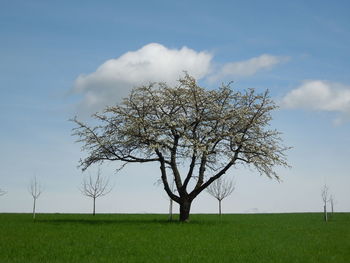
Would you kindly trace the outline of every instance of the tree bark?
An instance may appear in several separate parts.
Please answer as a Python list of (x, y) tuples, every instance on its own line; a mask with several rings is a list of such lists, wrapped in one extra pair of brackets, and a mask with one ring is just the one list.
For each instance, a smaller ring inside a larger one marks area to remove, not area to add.
[(219, 200), (219, 215), (221, 218), (221, 200)]
[(183, 222), (188, 222), (189, 220), (190, 211), (191, 205), (192, 200), (184, 199), (183, 198), (180, 202), (180, 221)]
[(327, 216), (327, 212), (326, 205), (324, 205), (324, 219), (327, 223), (328, 220)]

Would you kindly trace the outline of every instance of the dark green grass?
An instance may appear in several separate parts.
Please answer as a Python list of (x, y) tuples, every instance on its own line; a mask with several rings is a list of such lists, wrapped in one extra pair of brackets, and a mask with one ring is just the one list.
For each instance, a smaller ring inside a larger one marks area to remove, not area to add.
[(98, 215), (94, 216), (78, 214), (73, 215), (63, 214), (39, 214), (34, 223), (30, 214), (0, 214), (0, 262), (19, 262), (23, 263), (38, 262), (169, 262), (301, 262), (327, 262), (346, 263), (350, 262), (350, 213), (336, 213), (329, 223), (322, 222), (322, 214), (306, 213), (304, 214), (275, 214), (223, 215), (221, 221), (217, 215), (192, 215), (190, 223), (167, 222), (167, 215)]

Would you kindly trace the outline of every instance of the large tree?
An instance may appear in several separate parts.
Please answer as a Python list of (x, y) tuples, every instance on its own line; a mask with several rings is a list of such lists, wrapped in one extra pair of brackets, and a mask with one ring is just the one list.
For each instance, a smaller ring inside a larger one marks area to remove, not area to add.
[[(173, 88), (165, 83), (153, 83), (133, 89), (129, 96), (119, 105), (107, 107), (103, 113), (93, 115), (98, 124), (91, 127), (75, 118), (76, 126), (72, 132), (83, 145), (82, 150), (87, 152), (87, 157), (79, 162), (83, 171), (93, 164), (108, 161), (120, 161), (122, 166), (129, 163), (143, 163), (154, 162), (159, 163), (161, 178), (165, 190), (171, 199), (178, 203), (180, 207), (180, 221), (188, 221), (192, 201), (213, 182), (222, 176), (232, 167), (240, 163), (255, 167), (260, 173), (272, 178), (279, 178), (273, 168), (276, 165), (288, 166), (284, 153), (287, 147), (283, 146), (279, 132), (269, 127), (272, 111), (277, 107), (269, 96), (268, 91), (258, 95), (253, 88), (242, 92), (231, 88), (230, 83), (215, 90), (208, 90), (199, 86), (193, 77), (185, 74)], [(174, 178), (177, 193), (171, 191), (169, 177)]]

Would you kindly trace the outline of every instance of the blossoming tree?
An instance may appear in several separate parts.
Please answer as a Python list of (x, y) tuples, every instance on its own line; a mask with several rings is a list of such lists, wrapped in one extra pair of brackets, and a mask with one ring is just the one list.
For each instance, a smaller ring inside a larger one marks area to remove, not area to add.
[[(103, 113), (93, 115), (99, 124), (91, 127), (76, 118), (72, 120), (78, 125), (73, 129), (73, 133), (83, 145), (82, 150), (87, 152), (87, 157), (80, 162), (83, 171), (93, 164), (108, 161), (121, 161), (121, 168), (127, 163), (138, 163), (155, 162), (160, 165), (160, 176), (165, 190), (171, 199), (178, 203), (180, 207), (180, 221), (188, 221), (192, 201), (205, 189), (216, 180), (222, 176), (232, 167), (240, 163), (255, 167), (257, 171), (271, 178), (279, 178), (273, 169), (274, 165), (288, 166), (284, 152), (288, 147), (283, 146), (279, 132), (269, 127), (272, 111), (277, 107), (269, 96), (268, 91), (258, 95), (253, 88), (242, 92), (233, 90), (229, 84), (215, 90), (208, 90), (199, 86), (194, 78), (186, 74), (178, 82), (173, 88), (165, 83), (154, 83), (136, 88), (119, 105), (107, 107)], [(168, 180), (170, 176), (174, 179), (177, 192), (173, 193)]]

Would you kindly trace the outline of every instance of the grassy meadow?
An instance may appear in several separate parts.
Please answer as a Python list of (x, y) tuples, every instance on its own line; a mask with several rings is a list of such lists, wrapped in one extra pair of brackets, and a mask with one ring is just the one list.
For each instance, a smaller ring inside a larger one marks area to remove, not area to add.
[(0, 214), (0, 263), (15, 262), (21, 263), (40, 262), (185, 262), (284, 262), (325, 262), (346, 263), (350, 262), (350, 213), (336, 213), (328, 223), (322, 222), (322, 214), (312, 213), (303, 213), (299, 214), (235, 214), (223, 215), (221, 221), (217, 215), (191, 215), (191, 223), (167, 222), (167, 215), (99, 214), (95, 216), (82, 214), (37, 214), (37, 220), (33, 221), (30, 214)]

